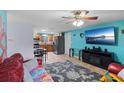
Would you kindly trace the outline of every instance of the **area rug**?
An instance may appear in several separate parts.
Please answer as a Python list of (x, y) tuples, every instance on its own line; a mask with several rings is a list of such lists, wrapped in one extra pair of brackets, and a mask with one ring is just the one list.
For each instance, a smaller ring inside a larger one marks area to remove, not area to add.
[(75, 64), (67, 60), (64, 61), (60, 62), (59, 62), (48, 64), (45, 65), (45, 67), (46, 71), (50, 74), (54, 81), (55, 82), (95, 82), (99, 81), (99, 80), (102, 76), (100, 74), (93, 72), (92, 71), (77, 64)]

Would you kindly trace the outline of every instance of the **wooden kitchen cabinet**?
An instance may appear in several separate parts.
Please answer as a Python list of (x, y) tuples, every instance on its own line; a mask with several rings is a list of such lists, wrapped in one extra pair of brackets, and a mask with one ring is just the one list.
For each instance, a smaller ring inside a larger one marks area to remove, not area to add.
[(41, 48), (43, 48), (47, 49), (47, 52), (53, 52), (54, 50), (54, 48), (52, 44), (41, 44)]
[(53, 41), (53, 35), (48, 35), (48, 41), (51, 42)]

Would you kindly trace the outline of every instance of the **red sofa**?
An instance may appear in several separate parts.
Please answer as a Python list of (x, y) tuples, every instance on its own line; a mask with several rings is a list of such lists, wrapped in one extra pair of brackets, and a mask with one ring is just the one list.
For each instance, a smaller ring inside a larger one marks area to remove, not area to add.
[(22, 55), (19, 53), (15, 53), (15, 54), (8, 58), (7, 57), (1, 65), (0, 63), (0, 82), (22, 82), (23, 80), (23, 74), (24, 76), (23, 67), (23, 61), (24, 63)]

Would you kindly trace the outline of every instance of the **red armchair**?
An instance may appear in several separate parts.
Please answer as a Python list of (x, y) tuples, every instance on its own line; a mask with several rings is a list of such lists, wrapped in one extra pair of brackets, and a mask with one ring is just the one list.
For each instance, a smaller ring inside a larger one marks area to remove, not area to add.
[(109, 63), (108, 72), (106, 72), (104, 76), (100, 79), (100, 81), (107, 82), (124, 82), (124, 77), (123, 79), (124, 75), (123, 72), (124, 74), (123, 68), (124, 70), (124, 66), (116, 63), (111, 63), (110, 65)]
[(7, 57), (1, 65), (0, 63), (0, 82), (22, 82), (23, 80), (23, 73), (24, 75), (23, 68), (23, 58), (21, 54), (17, 53), (15, 54), (8, 58)]
[(108, 68), (108, 71), (112, 73), (117, 74), (124, 68), (124, 66), (116, 63), (111, 63)]

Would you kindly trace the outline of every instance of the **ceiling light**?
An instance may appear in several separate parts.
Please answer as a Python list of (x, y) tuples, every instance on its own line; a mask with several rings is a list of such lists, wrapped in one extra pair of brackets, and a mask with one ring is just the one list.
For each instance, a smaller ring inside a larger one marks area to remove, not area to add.
[(81, 20), (77, 20), (73, 22), (73, 25), (78, 27), (84, 24), (85, 23)]

